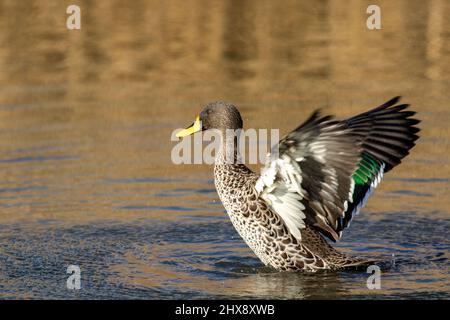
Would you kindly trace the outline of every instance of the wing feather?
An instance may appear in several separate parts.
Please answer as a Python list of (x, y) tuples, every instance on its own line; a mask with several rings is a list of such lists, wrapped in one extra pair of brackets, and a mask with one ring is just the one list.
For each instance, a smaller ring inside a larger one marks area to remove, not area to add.
[(343, 122), (337, 121), (330, 116), (321, 117), (319, 112), (315, 112), (306, 122), (281, 140), (277, 146), (279, 158), (268, 157), (268, 161), (262, 171), (256, 187), (261, 196), (284, 221), (292, 234), (300, 239), (301, 235), (299, 229), (305, 228), (305, 223), (311, 224), (335, 240), (340, 236), (336, 232), (338, 218), (343, 218), (352, 194), (353, 182), (351, 177), (356, 168), (360, 153), (355, 139), (351, 132)]
[[(409, 104), (397, 104), (401, 97), (395, 97), (378, 107), (343, 121), (337, 121), (331, 116), (321, 116), (319, 111), (314, 112), (305, 122), (282, 139), (276, 147), (278, 151), (270, 154), (258, 180), (256, 186), (259, 196), (267, 202), (282, 219), (292, 234), (301, 240), (301, 230), (308, 224), (313, 226), (323, 234), (335, 241), (339, 239), (344, 228), (348, 227), (353, 216), (357, 214), (365, 204), (385, 173), (400, 163), (414, 145), (420, 130), (416, 126), (420, 121), (411, 117), (416, 113), (407, 110)], [(273, 154), (279, 155), (276, 159)]]

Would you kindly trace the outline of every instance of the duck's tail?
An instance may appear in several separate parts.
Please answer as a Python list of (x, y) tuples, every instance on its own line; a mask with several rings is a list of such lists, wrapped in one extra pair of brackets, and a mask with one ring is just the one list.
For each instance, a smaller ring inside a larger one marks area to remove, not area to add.
[(380, 261), (368, 259), (350, 256), (342, 253), (336, 250), (337, 254), (329, 256), (328, 261), (332, 269), (361, 269), (365, 270), (371, 265), (377, 265)]
[(353, 269), (367, 268), (368, 266), (373, 265), (379, 263), (379, 261), (372, 259), (368, 259), (350, 256), (337, 250), (333, 247), (324, 239), (322, 235), (310, 227), (308, 226), (304, 229), (302, 229), (302, 233), (303, 241), (304, 245), (308, 247), (308, 249), (316, 255), (322, 258), (328, 265), (330, 269), (344, 269), (348, 268)]

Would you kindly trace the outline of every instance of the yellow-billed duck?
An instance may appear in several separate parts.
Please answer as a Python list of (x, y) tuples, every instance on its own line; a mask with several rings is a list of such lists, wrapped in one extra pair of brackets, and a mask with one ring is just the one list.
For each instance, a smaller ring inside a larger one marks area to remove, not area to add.
[[(411, 118), (416, 112), (406, 110), (409, 104), (398, 104), (400, 97), (395, 97), (378, 107), (345, 120), (338, 120), (332, 116), (322, 116), (319, 111), (314, 112), (308, 120), (281, 139), (268, 156), (260, 175), (238, 161), (236, 155), (231, 162), (225, 155), (232, 149), (236, 149), (235, 142), (223, 144), (215, 156), (214, 177), (217, 192), (236, 230), (263, 263), (279, 270), (302, 270), (337, 269), (370, 265), (374, 260), (352, 257), (337, 251), (326, 241), (325, 237), (335, 242), (341, 238), (342, 232), (349, 224), (354, 215), (358, 214), (384, 174), (400, 163), (414, 145), (420, 129), (415, 126), (421, 121)], [(215, 129), (224, 134), (227, 129), (243, 129), (243, 121), (237, 108), (232, 104), (220, 101), (206, 105), (192, 126), (179, 132), (177, 136), (182, 137), (204, 130)]]

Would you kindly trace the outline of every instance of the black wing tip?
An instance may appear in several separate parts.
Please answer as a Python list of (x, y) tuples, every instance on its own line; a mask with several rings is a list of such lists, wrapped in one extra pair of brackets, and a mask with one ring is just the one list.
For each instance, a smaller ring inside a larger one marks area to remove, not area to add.
[(401, 96), (396, 96), (385, 102), (381, 105), (375, 108), (373, 111), (377, 110), (381, 110), (386, 109), (395, 105), (401, 100)]
[(317, 108), (319, 109), (316, 109), (312, 112), (310, 116), (306, 122), (312, 121), (317, 119), (321, 118), (323, 113), (323, 109), (321, 108)]
[(306, 121), (305, 121), (299, 126), (295, 129), (292, 131), (298, 131), (307, 127), (311, 127), (318, 126), (319, 124), (333, 119), (333, 116), (329, 115), (323, 115), (322, 110), (320, 107), (319, 109), (315, 109), (307, 119)]
[(402, 114), (403, 118), (408, 120), (408, 125), (413, 126), (421, 122), (420, 120), (411, 117), (417, 114), (417, 112), (408, 108), (412, 105), (408, 103), (397, 104), (401, 100), (401, 96), (396, 96), (379, 106), (369, 111), (356, 116), (348, 120), (352, 120), (356, 118), (361, 118), (365, 116), (374, 116), (383, 114), (387, 115), (388, 114)]
[(405, 103), (399, 104), (400, 101), (402, 97), (401, 96), (397, 96), (387, 101), (386, 102), (370, 111), (369, 110), (370, 113), (382, 110), (387, 110), (395, 112), (401, 112), (401, 111), (410, 113), (412, 112), (416, 113), (415, 111), (407, 110), (410, 106), (410, 104), (409, 103)]
[(396, 96), (394, 97), (383, 104), (383, 105), (390, 106), (397, 104), (401, 99), (401, 96)]

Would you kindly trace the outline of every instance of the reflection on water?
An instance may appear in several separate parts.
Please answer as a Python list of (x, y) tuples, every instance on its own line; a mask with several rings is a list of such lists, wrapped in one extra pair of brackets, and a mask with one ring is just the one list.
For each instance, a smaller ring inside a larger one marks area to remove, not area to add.
[[(23, 1), (3, 0), (0, 5), (0, 275), (0, 297), (45, 298), (159, 298), (257, 297), (261, 298), (450, 297), (449, 252), (450, 201), (447, 196), (450, 177), (450, 132), (447, 124), (450, 113), (450, 31), (446, 18), (450, 13), (450, 2), (442, 0), (418, 1), (378, 1), (382, 11), (382, 31), (368, 31), (365, 26), (366, 1), (352, 1), (345, 5), (336, 0), (303, 2), (297, 1), (202, 1), (132, 2), (81, 1), (82, 30), (69, 32), (65, 27), (65, 3), (58, 1)], [(423, 131), (417, 147), (402, 165), (389, 174), (339, 245), (344, 250), (391, 261), (393, 253), (396, 263), (383, 272), (381, 291), (369, 291), (365, 285), (367, 273), (279, 274), (263, 268), (237, 235), (226, 216), (214, 190), (210, 166), (174, 166), (170, 160), (172, 130), (186, 125), (206, 102), (225, 98), (239, 105), (247, 128), (280, 128), (283, 133), (299, 124), (317, 106), (345, 118), (399, 94), (419, 112)], [(67, 264), (80, 264), (83, 290), (70, 293), (65, 286)]]

